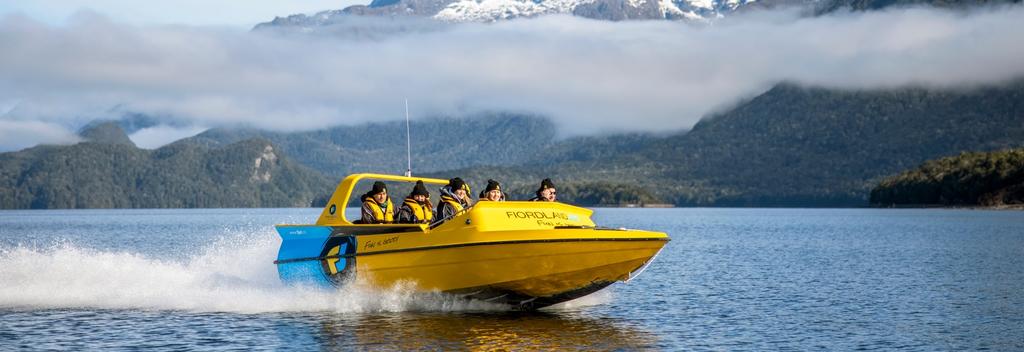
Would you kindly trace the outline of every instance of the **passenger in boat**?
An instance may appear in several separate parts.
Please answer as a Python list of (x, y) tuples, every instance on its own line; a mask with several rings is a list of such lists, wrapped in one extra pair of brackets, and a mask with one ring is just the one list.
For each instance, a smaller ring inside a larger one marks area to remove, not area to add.
[(433, 210), (430, 204), (429, 193), (424, 185), (423, 181), (417, 181), (411, 193), (405, 199), (399, 210), (397, 222), (408, 224), (429, 224), (433, 219)]
[(505, 201), (506, 199), (505, 195), (501, 187), (500, 183), (492, 179), (489, 179), (486, 188), (480, 193), (479, 197), (480, 201)]
[(378, 181), (373, 184), (372, 189), (361, 197), (363, 203), (361, 211), (361, 224), (382, 224), (393, 223), (395, 219), (395, 213), (393, 205), (389, 198), (386, 186), (383, 182)]
[(469, 186), (460, 178), (457, 177), (449, 180), (449, 184), (440, 189), (441, 197), (435, 213), (438, 214), (439, 219), (445, 219), (457, 213), (470, 206)]
[(530, 201), (544, 201), (553, 202), (557, 201), (556, 190), (555, 186), (552, 181), (548, 177), (542, 181), (540, 188), (537, 191), (535, 197), (530, 199)]

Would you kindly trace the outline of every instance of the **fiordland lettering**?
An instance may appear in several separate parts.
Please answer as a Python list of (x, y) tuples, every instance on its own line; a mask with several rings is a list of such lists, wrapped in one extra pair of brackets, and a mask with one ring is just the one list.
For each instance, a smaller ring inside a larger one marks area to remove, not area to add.
[(530, 219), (557, 219), (568, 220), (569, 217), (568, 214), (560, 212), (553, 212), (529, 211), (507, 211), (506, 214), (507, 218)]

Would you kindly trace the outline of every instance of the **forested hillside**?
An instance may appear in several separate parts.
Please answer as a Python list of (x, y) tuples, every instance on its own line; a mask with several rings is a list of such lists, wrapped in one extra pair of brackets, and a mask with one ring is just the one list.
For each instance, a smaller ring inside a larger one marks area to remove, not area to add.
[[(883, 177), (936, 157), (968, 151), (983, 151), (1024, 146), (1024, 82), (1018, 81), (1009, 85), (963, 90), (913, 88), (892, 90), (846, 91), (783, 84), (724, 113), (706, 118), (688, 132), (666, 137), (635, 135), (579, 138), (552, 145), (546, 156), (517, 167), (464, 169), (446, 173), (464, 175), (478, 184), (490, 177), (510, 182), (513, 189), (526, 192), (543, 177), (552, 177), (566, 186), (598, 182), (606, 184), (628, 186), (640, 193), (649, 193), (657, 200), (683, 205), (738, 206), (866, 206), (870, 189)], [(567, 200), (576, 197), (565, 193)]]
[(1024, 205), (1024, 149), (1014, 149), (984, 153), (980, 152), (963, 153), (956, 156), (927, 161), (918, 167), (884, 179), (871, 191), (871, 204), (877, 206), (985, 206)]
[[(690, 131), (660, 136), (636, 134), (577, 137), (558, 141), (551, 121), (507, 114), (465, 119), (430, 119), (413, 123), (413, 172), (441, 178), (461, 176), (479, 190), (490, 177), (501, 181), (514, 199), (530, 198), (542, 178), (554, 178), (562, 201), (586, 205), (671, 203), (684, 206), (867, 206), (870, 190), (884, 177), (938, 157), (969, 151), (990, 151), (1024, 146), (1024, 80), (1007, 85), (963, 90), (912, 88), (890, 90), (848, 91), (782, 84), (726, 112), (705, 118)], [(311, 132), (285, 133), (247, 130), (212, 130), (153, 151), (141, 150), (103, 124), (83, 133), (103, 141), (63, 147), (45, 146), (0, 155), (1, 204), (4, 208), (286, 206), (305, 205), (331, 191), (340, 177), (355, 172), (403, 173), (405, 167), (404, 120), (343, 127)], [(268, 182), (252, 175), (265, 151), (274, 157), (261, 165), (273, 165)], [(290, 161), (285, 155), (332, 176), (326, 177)]]
[[(689, 134), (666, 140), (661, 148), (652, 148), (649, 157), (677, 166), (667, 175), (671, 179), (699, 179), (731, 194), (718, 200), (727, 204), (807, 203), (866, 204), (868, 192), (879, 178), (936, 157), (967, 151), (985, 151), (1024, 145), (1024, 80), (1010, 85), (969, 90), (931, 90), (920, 88), (880, 91), (847, 91), (800, 87), (784, 84), (726, 113), (712, 117), (696, 125)], [(679, 203), (688, 203), (689, 199), (678, 199)]]
[(332, 189), (336, 182), (291, 161), (265, 139), (251, 139), (216, 148), (211, 148), (189, 143), (177, 143), (154, 150), (140, 149), (131, 144), (110, 142), (123, 139), (115, 136), (120, 130), (112, 131), (109, 126), (103, 126), (103, 134), (82, 133), (85, 135), (102, 135), (105, 140), (94, 140), (68, 146), (39, 146), (16, 152), (0, 154), (0, 208), (8, 209), (49, 208), (174, 208), (219, 207), (275, 207), (308, 206), (315, 197)]
[[(555, 141), (555, 127), (548, 119), (510, 114), (487, 114), (462, 118), (430, 118), (411, 122), (410, 133), (413, 147), (412, 156), (413, 169), (419, 173), (453, 169), (479, 165), (514, 165), (530, 160)], [(255, 137), (265, 138), (297, 161), (328, 175), (339, 177), (358, 172), (379, 172), (401, 174), (407, 168), (406, 135), (406, 122), (397, 120), (349, 126), (340, 126), (318, 131), (285, 133), (255, 130), (213, 129), (190, 138), (186, 142), (215, 146)]]

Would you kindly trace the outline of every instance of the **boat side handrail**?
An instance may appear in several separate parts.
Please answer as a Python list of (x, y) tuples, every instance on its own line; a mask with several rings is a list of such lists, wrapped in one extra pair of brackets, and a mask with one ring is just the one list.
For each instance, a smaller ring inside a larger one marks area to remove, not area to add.
[(381, 174), (364, 173), (350, 175), (340, 182), (331, 197), (322, 211), (320, 216), (317, 221), (317, 225), (353, 225), (354, 223), (347, 219), (344, 210), (350, 200), (358, 182), (363, 179), (367, 179), (413, 183), (417, 181), (422, 181), (427, 184), (438, 184), (443, 185), (448, 183), (448, 180), (419, 177), (411, 177)]
[(430, 224), (429, 229), (433, 229), (445, 222), (453, 218), (468, 212), (472, 209), (474, 205), (470, 205), (465, 207), (461, 210), (454, 213), (446, 217), (439, 219), (435, 219), (435, 221)]

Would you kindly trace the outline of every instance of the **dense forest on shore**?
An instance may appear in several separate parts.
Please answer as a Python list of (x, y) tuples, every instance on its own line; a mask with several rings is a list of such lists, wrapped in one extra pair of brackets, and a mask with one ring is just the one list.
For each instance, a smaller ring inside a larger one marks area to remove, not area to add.
[(877, 206), (1019, 206), (1024, 205), (1024, 148), (991, 152), (966, 152), (959, 155), (927, 161), (918, 167), (885, 179), (871, 192), (871, 204)]

